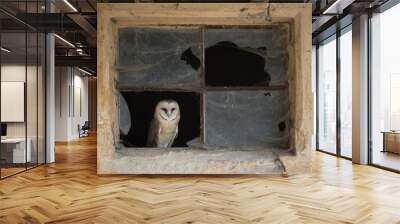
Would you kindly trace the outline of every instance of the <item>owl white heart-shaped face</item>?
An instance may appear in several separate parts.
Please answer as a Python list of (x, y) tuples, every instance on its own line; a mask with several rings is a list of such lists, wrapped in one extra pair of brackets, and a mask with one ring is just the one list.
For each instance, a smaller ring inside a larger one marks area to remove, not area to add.
[(156, 107), (156, 115), (161, 119), (167, 121), (173, 121), (179, 118), (180, 114), (180, 111), (179, 106), (177, 102), (173, 100), (163, 100), (159, 102)]

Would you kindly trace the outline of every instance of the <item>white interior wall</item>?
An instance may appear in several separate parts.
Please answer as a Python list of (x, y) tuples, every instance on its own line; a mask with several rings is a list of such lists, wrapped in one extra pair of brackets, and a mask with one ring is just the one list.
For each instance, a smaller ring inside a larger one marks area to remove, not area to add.
[[(25, 78), (26, 74), (30, 75), (32, 74), (36, 75), (36, 67), (32, 66), (25, 67), (25, 63), (24, 65), (16, 64), (11, 64), (7, 65), (2, 65), (1, 68), (1, 81), (10, 82), (15, 82), (13, 81), (22, 82), (26, 82)], [(7, 137), (25, 137), (25, 122), (7, 122)], [(31, 96), (36, 96), (36, 89), (34, 93), (27, 93), (28, 97)], [(31, 122), (34, 118), (28, 117), (28, 121)], [(28, 125), (29, 128), (33, 125)], [(2, 108), (2, 110), (4, 109), (8, 109), (6, 108)], [(29, 134), (28, 132), (28, 137), (30, 137)], [(33, 115), (36, 116), (36, 114)], [(29, 113), (28, 116), (30, 115)]]
[[(45, 146), (44, 137), (44, 117), (43, 113), (44, 103), (44, 90), (39, 86), (43, 86), (42, 79), (44, 75), (41, 67), (29, 65), (26, 68), (25, 64), (14, 63), (16, 64), (3, 64), (1, 67), (1, 82), (24, 82), (26, 85), (26, 107), (24, 106), (20, 108), (22, 113), (26, 113), (26, 120), (19, 122), (5, 122), (7, 125), (7, 137), (10, 138), (28, 138), (32, 154), (32, 161), (35, 162), (38, 157), (40, 163), (44, 163), (44, 144)], [(3, 107), (1, 110), (12, 110), (12, 108)], [(40, 156), (36, 156), (38, 152)], [(23, 89), (21, 93), (24, 94)], [(1, 97), (7, 97), (6, 95)], [(12, 113), (14, 111), (8, 111)]]
[(88, 78), (76, 68), (70, 67), (56, 67), (56, 75), (55, 108), (55, 122), (56, 126), (55, 141), (68, 141), (79, 138), (78, 125), (83, 125), (88, 119)]
[(74, 87), (72, 92), (73, 96), (70, 97), (75, 101), (70, 103), (73, 107), (71, 111), (72, 111), (71, 128), (72, 126), (71, 133), (72, 138), (78, 138), (79, 136), (78, 129), (78, 125), (82, 125), (86, 122), (84, 121), (88, 121), (88, 78), (83, 76), (80, 72), (77, 75), (77, 71), (75, 68), (74, 72), (74, 76), (73, 87)]
[(68, 67), (56, 67), (55, 70), (55, 128), (55, 141), (68, 141), (68, 115), (69, 117), (68, 109), (68, 105), (69, 95), (68, 97), (69, 76)]

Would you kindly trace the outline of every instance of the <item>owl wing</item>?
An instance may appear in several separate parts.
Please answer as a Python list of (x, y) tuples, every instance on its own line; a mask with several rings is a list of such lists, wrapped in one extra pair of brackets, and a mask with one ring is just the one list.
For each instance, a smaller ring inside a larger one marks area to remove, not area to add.
[(176, 127), (176, 130), (173, 137), (169, 140), (171, 141), (169, 142), (167, 147), (171, 147), (173, 143), (177, 136), (178, 132), (178, 127)]
[(150, 127), (148, 132), (147, 145), (149, 147), (158, 147), (159, 143), (159, 136), (161, 128), (159, 126), (157, 122), (153, 119), (151, 122)]

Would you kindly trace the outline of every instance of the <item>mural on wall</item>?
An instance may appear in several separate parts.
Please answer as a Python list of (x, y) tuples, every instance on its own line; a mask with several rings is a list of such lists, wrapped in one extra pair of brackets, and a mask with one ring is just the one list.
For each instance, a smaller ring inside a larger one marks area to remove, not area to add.
[(288, 149), (289, 145), (289, 114), (288, 71), (288, 31), (284, 27), (252, 28), (211, 28), (161, 27), (159, 28), (123, 28), (119, 30), (118, 42), (119, 50), (116, 66), (119, 72), (117, 83), (119, 91), (120, 129), (121, 143), (126, 147), (147, 147), (156, 148), (187, 147), (213, 149), (236, 147)]

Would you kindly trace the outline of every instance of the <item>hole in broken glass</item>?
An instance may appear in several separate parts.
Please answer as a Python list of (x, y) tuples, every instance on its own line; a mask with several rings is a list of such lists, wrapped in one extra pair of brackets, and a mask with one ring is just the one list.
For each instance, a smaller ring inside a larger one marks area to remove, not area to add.
[(182, 54), (180, 59), (184, 61), (189, 65), (195, 70), (198, 70), (200, 67), (200, 59), (194, 55), (191, 49), (192, 48), (187, 48)]
[(279, 123), (278, 126), (279, 130), (282, 132), (284, 132), (286, 128), (286, 125), (285, 121), (283, 121)]
[(205, 70), (206, 84), (210, 86), (268, 86), (271, 79), (270, 75), (265, 70), (265, 60), (266, 48), (264, 47), (255, 48), (247, 47), (238, 47), (235, 43), (228, 41), (223, 41), (205, 49)]

